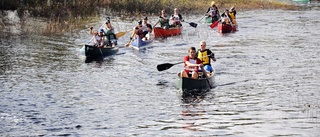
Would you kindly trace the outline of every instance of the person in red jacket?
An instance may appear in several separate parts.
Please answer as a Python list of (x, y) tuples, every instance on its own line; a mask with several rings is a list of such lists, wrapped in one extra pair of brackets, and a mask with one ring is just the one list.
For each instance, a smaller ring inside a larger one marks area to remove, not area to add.
[(199, 75), (198, 74), (199, 67), (203, 67), (202, 61), (198, 58), (197, 59), (196, 52), (196, 48), (194, 47), (190, 47), (188, 51), (189, 53), (189, 55), (185, 56), (184, 59), (184, 65), (185, 69), (181, 72), (181, 76), (184, 77), (190, 77), (194, 79), (197, 79)]

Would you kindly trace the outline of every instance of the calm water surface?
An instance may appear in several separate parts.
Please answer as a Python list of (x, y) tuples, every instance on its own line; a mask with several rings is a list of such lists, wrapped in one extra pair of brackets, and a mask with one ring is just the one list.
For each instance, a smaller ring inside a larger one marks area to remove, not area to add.
[[(198, 23), (198, 27), (194, 28), (185, 23), (182, 35), (153, 41), (151, 48), (140, 51), (122, 47), (129, 39), (129, 33), (119, 39), (120, 50), (118, 54), (107, 58), (101, 63), (84, 63), (84, 57), (78, 52), (82, 45), (91, 39), (86, 30), (82, 30), (76, 35), (69, 35), (61, 37), (50, 37), (25, 34), (19, 26), (12, 26), (1, 32), (0, 61), (0, 87), (0, 136), (175, 136), (235, 136), (239, 137), (258, 136), (308, 136), (313, 137), (320, 136), (320, 90), (320, 50), (319, 39), (320, 35), (319, 4), (315, 4), (303, 11), (291, 11), (275, 10), (238, 12), (238, 32), (222, 35), (211, 29), (205, 24), (201, 23), (201, 16), (189, 16), (184, 20)], [(216, 53), (217, 61), (213, 65), (217, 72), (216, 79), (216, 87), (207, 93), (191, 96), (182, 96), (180, 91), (176, 89), (177, 81), (176, 74), (183, 68), (182, 64), (173, 67), (165, 71), (157, 72), (156, 65), (163, 63), (173, 63), (180, 62), (190, 46), (199, 47), (200, 40), (206, 40), (208, 47)], [(118, 31), (125, 31), (133, 27), (135, 23), (119, 21), (113, 23)], [(93, 25), (97, 28), (102, 25), (102, 21)], [(153, 24), (157, 17), (150, 17)]]

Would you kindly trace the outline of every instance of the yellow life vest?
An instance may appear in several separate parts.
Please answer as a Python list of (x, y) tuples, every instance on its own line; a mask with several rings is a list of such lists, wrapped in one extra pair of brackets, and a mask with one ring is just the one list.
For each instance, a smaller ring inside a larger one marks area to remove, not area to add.
[(233, 12), (230, 12), (229, 15), (232, 21), (233, 20), (235, 19), (235, 16)]
[(202, 52), (199, 50), (197, 55), (199, 55), (197, 57), (201, 60), (204, 65), (209, 64), (210, 64), (210, 58), (208, 56), (207, 50), (206, 50)]

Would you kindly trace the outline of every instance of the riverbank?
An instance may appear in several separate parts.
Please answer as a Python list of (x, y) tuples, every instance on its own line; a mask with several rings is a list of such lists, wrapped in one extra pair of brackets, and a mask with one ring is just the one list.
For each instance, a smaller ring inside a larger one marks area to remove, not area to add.
[[(111, 1), (103, 0), (99, 3), (83, 0), (79, 0), (67, 3), (67, 1), (61, 2), (53, 2), (49, 0), (47, 1), (42, 1), (31, 3), (28, 2), (9, 4), (12, 9), (16, 9), (18, 14), (22, 21), (29, 17), (34, 17), (43, 19), (47, 24), (40, 33), (52, 34), (59, 33), (71, 32), (76, 29), (85, 27), (86, 24), (95, 22), (99, 20), (99, 17), (106, 15), (112, 15), (126, 18), (139, 17), (148, 15), (149, 16), (158, 15), (162, 9), (167, 10), (169, 14), (176, 7), (180, 9), (180, 13), (185, 15), (198, 14), (204, 14), (209, 6), (210, 6), (212, 1), (202, 0), (193, 1), (189, 0), (176, 0), (175, 2), (169, 1), (144, 0), (128, 1)], [(224, 9), (228, 9), (232, 6), (235, 6), (238, 12), (257, 9), (281, 9), (288, 10), (297, 9), (298, 7), (287, 3), (271, 0), (273, 1), (249, 0), (216, 0), (215, 2), (221, 13), (222, 13)], [(6, 25), (4, 20), (0, 20), (0, 28), (4, 28)], [(4, 0), (5, 4), (8, 0)]]

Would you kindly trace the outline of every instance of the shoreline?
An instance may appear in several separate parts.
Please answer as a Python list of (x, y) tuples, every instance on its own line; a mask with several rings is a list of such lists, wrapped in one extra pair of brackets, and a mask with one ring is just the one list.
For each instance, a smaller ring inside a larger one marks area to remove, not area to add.
[[(140, 18), (143, 16), (155, 16), (160, 15), (161, 9), (165, 9), (168, 13), (169, 16), (172, 13), (174, 8), (177, 7), (180, 11), (181, 14), (188, 15), (204, 15), (207, 10), (211, 5), (211, 1), (203, 0), (190, 1), (180, 0), (176, 0), (175, 7), (174, 7), (172, 7), (170, 2), (165, 2), (155, 3), (151, 0), (146, 2), (145, 1), (145, 5), (150, 5), (150, 7), (146, 7), (142, 9), (135, 11), (128, 7), (133, 3), (127, 2), (128, 3), (123, 2), (123, 3), (117, 1), (112, 3), (104, 3), (104, 5), (111, 5), (118, 4), (119, 7), (114, 7), (115, 9), (110, 8), (106, 8), (96, 7), (89, 11), (88, 6), (83, 7), (83, 11), (79, 11), (79, 7), (71, 7), (57, 8), (57, 7), (43, 13), (42, 12), (49, 9), (48, 7), (44, 7), (34, 11), (38, 7), (31, 8), (19, 9), (24, 11), (18, 11), (18, 16), (23, 20), (27, 18), (40, 18), (46, 20), (47, 24), (42, 31), (37, 32), (43, 34), (56, 34), (68, 32), (72, 33), (73, 31), (86, 26), (86, 24), (90, 24), (98, 21), (100, 17), (107, 15), (117, 16), (124, 19), (129, 19)], [(223, 13), (224, 10), (234, 6), (237, 12), (255, 10), (274, 10), (278, 9), (287, 10), (296, 10), (300, 8), (295, 5), (291, 5), (287, 3), (276, 1), (247, 0), (215, 0), (215, 1), (220, 13)], [(5, 21), (0, 20), (0, 28), (6, 27)], [(152, 7), (157, 7), (155, 6), (159, 5), (159, 7), (152, 9)], [(143, 0), (137, 0), (138, 3)], [(4, 14), (3, 10), (1, 13)], [(132, 6), (134, 7), (138, 5)], [(127, 10), (120, 10), (125, 9)]]

